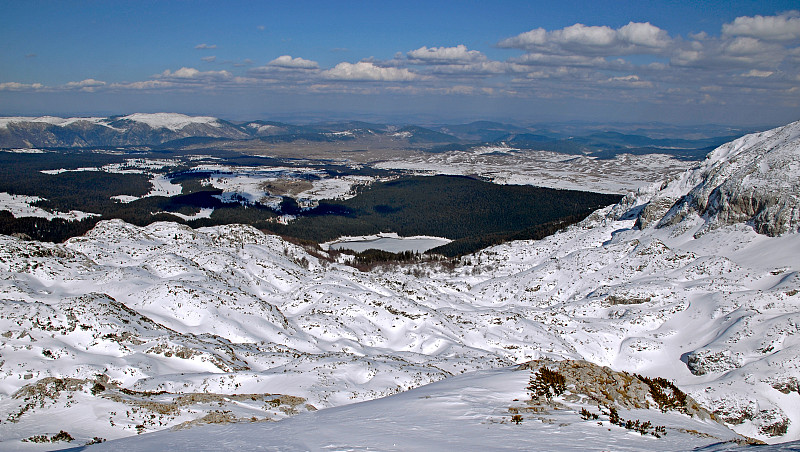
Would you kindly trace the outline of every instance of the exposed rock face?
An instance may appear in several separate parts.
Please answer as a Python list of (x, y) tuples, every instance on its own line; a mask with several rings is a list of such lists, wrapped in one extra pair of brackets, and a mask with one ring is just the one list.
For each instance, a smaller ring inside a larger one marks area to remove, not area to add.
[(741, 367), (740, 357), (728, 350), (697, 350), (687, 355), (687, 366), (694, 375), (703, 375), (714, 372), (723, 372)]
[[(570, 393), (576, 397), (585, 396), (599, 405), (610, 407), (618, 406), (625, 409), (659, 409), (667, 411), (667, 405), (656, 400), (653, 395), (652, 385), (658, 386), (654, 379), (649, 382), (638, 375), (615, 371), (607, 367), (580, 360), (571, 360), (555, 361), (547, 359), (525, 362), (517, 368), (523, 370), (529, 369), (535, 372), (544, 367), (554, 370), (564, 376), (566, 385)], [(668, 388), (663, 393), (675, 392), (667, 395), (674, 399), (679, 399), (680, 403), (675, 402), (671, 408), (700, 419), (714, 419), (713, 415), (698, 404), (695, 400), (676, 389)]]
[(800, 125), (800, 121), (776, 129), (746, 136), (721, 146), (712, 152), (701, 166), (678, 179), (652, 200), (653, 208), (644, 207), (639, 223), (643, 228), (652, 223), (653, 218), (652, 211), (664, 204), (664, 199), (669, 199), (667, 193), (678, 186), (697, 181), (691, 190), (674, 204), (658, 223), (657, 228), (676, 224), (693, 214), (702, 215), (706, 221), (705, 231), (721, 226), (737, 223), (749, 223), (759, 233), (771, 236), (779, 235), (800, 230)]

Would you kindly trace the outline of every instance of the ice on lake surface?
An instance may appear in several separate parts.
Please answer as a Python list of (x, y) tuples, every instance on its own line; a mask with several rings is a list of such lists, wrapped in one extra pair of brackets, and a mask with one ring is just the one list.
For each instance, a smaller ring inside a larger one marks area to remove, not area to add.
[(394, 234), (389, 235), (385, 235), (365, 237), (353, 237), (341, 238), (333, 242), (329, 245), (331, 249), (347, 249), (357, 252), (361, 252), (371, 249), (376, 249), (396, 253), (407, 251), (418, 252), (422, 253), (434, 248), (444, 245), (452, 241), (445, 238), (424, 236), (406, 237), (400, 237)]

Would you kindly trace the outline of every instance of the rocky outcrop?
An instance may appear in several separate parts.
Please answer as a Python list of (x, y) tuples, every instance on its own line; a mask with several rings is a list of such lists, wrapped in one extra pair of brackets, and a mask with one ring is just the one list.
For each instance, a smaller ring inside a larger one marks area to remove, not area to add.
[(774, 236), (797, 231), (800, 227), (800, 139), (800, 121), (782, 127), (757, 134), (748, 135), (719, 147), (711, 153), (703, 164), (691, 174), (684, 177), (693, 178), (699, 173), (701, 181), (675, 203), (658, 223), (658, 227), (673, 225), (693, 214), (702, 216), (706, 221), (705, 230), (736, 223), (750, 223), (758, 233)]
[(565, 398), (577, 401), (583, 400), (607, 407), (619, 407), (625, 409), (657, 409), (662, 411), (675, 410), (700, 419), (715, 419), (712, 414), (672, 384), (661, 378), (649, 378), (625, 372), (615, 371), (607, 367), (580, 360), (569, 360), (555, 361), (547, 359), (541, 359), (524, 363), (518, 366), (518, 370), (530, 370), (534, 373), (544, 367), (553, 370), (564, 377), (566, 387), (569, 393)]

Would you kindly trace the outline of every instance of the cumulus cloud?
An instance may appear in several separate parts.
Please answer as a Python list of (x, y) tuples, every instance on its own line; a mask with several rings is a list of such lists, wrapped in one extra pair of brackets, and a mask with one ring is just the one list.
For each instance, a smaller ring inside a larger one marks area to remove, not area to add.
[(319, 65), (316, 61), (308, 60), (298, 57), (294, 58), (288, 55), (283, 55), (271, 61), (263, 66), (253, 68), (246, 71), (249, 75), (262, 81), (269, 79), (277, 81), (281, 79), (290, 80), (295, 83), (306, 78), (316, 76), (319, 72)]
[(461, 64), (474, 62), (485, 61), (486, 57), (481, 52), (474, 50), (468, 50), (465, 45), (458, 45), (454, 47), (433, 47), (429, 48), (425, 46), (407, 53), (407, 56), (412, 62), (426, 64)]
[(690, 67), (720, 70), (750, 68), (771, 68), (779, 66), (784, 59), (789, 55), (786, 48), (779, 44), (772, 42), (766, 42), (750, 37), (731, 37), (718, 39), (707, 39), (703, 41), (694, 41), (683, 47), (676, 50), (670, 59), (670, 65), (678, 67)]
[(319, 66), (317, 62), (298, 57), (294, 58), (288, 55), (282, 55), (268, 63), (267, 66), (289, 69), (317, 69)]
[(106, 82), (97, 80), (91, 78), (76, 82), (69, 82), (64, 85), (66, 89), (79, 89), (86, 92), (93, 92), (98, 88), (106, 85)]
[(201, 49), (199, 50), (210, 49), (215, 49), (218, 47), (214, 44), (210, 45), (205, 43), (203, 43), (195, 46), (195, 49)]
[(381, 67), (369, 62), (362, 61), (354, 64), (345, 62), (339, 63), (333, 68), (322, 72), (323, 77), (335, 80), (362, 81), (410, 81), (420, 79), (419, 75), (405, 68), (385, 67)]
[[(737, 17), (733, 22), (722, 25), (722, 36), (714, 38), (702, 33), (691, 35), (691, 41), (685, 42), (675, 50), (670, 59), (670, 65), (677, 67), (708, 69), (717, 71), (750, 69), (750, 74), (772, 72), (778, 69), (790, 72), (797, 72), (800, 61), (800, 49), (794, 45), (800, 40), (800, 13), (794, 11), (774, 16)], [(759, 78), (754, 74), (747, 77)]]
[(208, 56), (206, 57), (202, 57), (201, 60), (205, 62), (212, 62), (216, 61), (217, 56)]
[(731, 23), (724, 24), (722, 28), (723, 35), (728, 36), (742, 36), (756, 38), (761, 40), (774, 41), (791, 41), (800, 39), (800, 12), (796, 11), (792, 11), (775, 16), (762, 16), (758, 15), (751, 17), (744, 16), (738, 17)]
[(590, 56), (605, 56), (658, 53), (669, 48), (674, 41), (666, 31), (649, 23), (630, 22), (626, 25), (617, 29), (606, 26), (587, 26), (579, 23), (559, 30), (547, 31), (541, 28), (535, 29), (501, 41), (497, 45), (502, 48), (516, 48), (537, 53), (561, 55), (566, 54), (576, 54)]
[(607, 79), (604, 83), (616, 86), (619, 86), (629, 88), (649, 88), (653, 87), (653, 83), (649, 81), (643, 80), (637, 75), (633, 74), (632, 75), (612, 77)]
[(27, 84), (15, 82), (4, 82), (0, 84), (0, 91), (14, 91), (37, 90), (45, 87), (40, 83)]
[(229, 72), (224, 70), (220, 71), (200, 71), (194, 68), (183, 67), (175, 71), (166, 70), (158, 75), (159, 78), (185, 80), (221, 80), (230, 79), (233, 75)]

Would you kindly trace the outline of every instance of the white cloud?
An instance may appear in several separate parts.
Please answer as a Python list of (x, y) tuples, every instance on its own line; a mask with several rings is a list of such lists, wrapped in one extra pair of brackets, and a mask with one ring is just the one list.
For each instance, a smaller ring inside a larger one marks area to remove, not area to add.
[(194, 68), (183, 67), (175, 71), (166, 70), (157, 76), (160, 78), (184, 80), (221, 80), (230, 79), (233, 75), (229, 72), (224, 70), (220, 71), (200, 71)]
[(649, 23), (639, 23), (631, 22), (617, 30), (618, 39), (631, 45), (653, 48), (663, 48), (669, 45), (671, 41), (666, 31), (654, 26)]
[(616, 39), (616, 32), (608, 26), (586, 26), (579, 23), (560, 30), (555, 30), (549, 34), (552, 41), (557, 44), (583, 46), (591, 48), (607, 48), (614, 44)]
[(653, 83), (649, 81), (642, 80), (638, 75), (629, 75), (625, 76), (621, 76), (608, 78), (605, 83), (617, 86), (637, 88), (648, 88), (653, 87)]
[(95, 90), (95, 89), (106, 85), (106, 82), (97, 80), (91, 78), (76, 82), (69, 82), (64, 85), (67, 89), (79, 89), (90, 92)]
[(205, 62), (212, 62), (216, 61), (217, 56), (208, 56), (206, 57), (202, 57), (201, 60)]
[(762, 41), (751, 37), (724, 37), (699, 41), (693, 41), (684, 45), (673, 53), (670, 59), (670, 64), (675, 67), (694, 67), (721, 71), (731, 69), (768, 69), (778, 67), (791, 53), (780, 44)]
[(214, 44), (210, 45), (205, 43), (203, 43), (195, 46), (195, 49), (202, 49), (200, 50), (207, 49), (215, 49), (218, 47)]
[(800, 39), (800, 12), (796, 11), (792, 11), (775, 16), (762, 16), (758, 15), (751, 17), (746, 16), (738, 17), (731, 23), (724, 24), (722, 28), (723, 34), (727, 36), (745, 36), (770, 41), (790, 41)]
[(410, 81), (420, 79), (419, 75), (404, 68), (384, 67), (380, 67), (370, 62), (366, 62), (362, 61), (354, 64), (345, 62), (339, 63), (333, 68), (322, 72), (323, 77), (330, 79), (340, 80), (361, 81)]
[(497, 43), (500, 48), (515, 48), (538, 53), (545, 53), (557, 55), (574, 54), (588, 56), (604, 56), (659, 53), (667, 49), (674, 41), (668, 35), (666, 31), (649, 23), (630, 22), (626, 25), (617, 29), (606, 26), (587, 26), (579, 23), (559, 30), (547, 31), (541, 28), (535, 29)]
[(40, 83), (27, 84), (15, 82), (4, 82), (0, 84), (0, 91), (14, 91), (37, 90), (45, 87)]
[(288, 55), (282, 55), (266, 64), (269, 66), (290, 69), (317, 69), (319, 66), (316, 61), (307, 60), (299, 57), (293, 58)]
[(769, 50), (769, 46), (758, 39), (747, 37), (738, 37), (724, 44), (724, 52), (731, 55), (756, 55)]
[(511, 38), (508, 38), (498, 43), (498, 46), (504, 48), (515, 48), (528, 49), (543, 45), (548, 41), (548, 34), (546, 30), (542, 28), (538, 28), (533, 30), (523, 33)]
[(414, 62), (426, 64), (460, 64), (485, 61), (486, 57), (481, 52), (474, 50), (468, 50), (465, 45), (458, 45), (454, 47), (433, 47), (429, 48), (425, 46), (407, 53), (408, 58)]
[(774, 74), (774, 72), (772, 71), (763, 71), (755, 69), (753, 69), (748, 72), (743, 74), (741, 74), (741, 76), (746, 77), (752, 77), (763, 78), (768, 77)]

